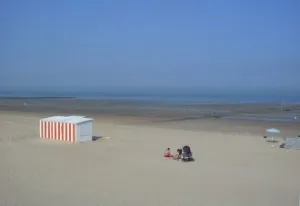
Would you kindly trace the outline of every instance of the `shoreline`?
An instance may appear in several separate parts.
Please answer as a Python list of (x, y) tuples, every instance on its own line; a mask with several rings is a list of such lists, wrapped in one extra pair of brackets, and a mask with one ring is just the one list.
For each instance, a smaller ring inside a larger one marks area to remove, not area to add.
[(0, 96), (0, 110), (12, 110), (37, 111), (40, 109), (53, 110), (53, 111), (57, 110), (61, 111), (65, 109), (67, 110), (71, 110), (87, 112), (91, 111), (99, 113), (103, 112), (105, 110), (113, 109), (117, 112), (124, 111), (132, 111), (136, 113), (143, 111), (162, 112), (162, 116), (167, 113), (172, 114), (178, 113), (188, 116), (217, 117), (235, 116), (244, 117), (242, 116), (273, 118), (279, 117), (292, 118), (298, 115), (300, 116), (300, 104), (296, 104), (283, 107), (282, 105), (276, 104), (260, 104), (256, 103), (240, 104), (191, 104), (167, 102), (164, 103), (153, 100), (136, 100), (98, 99), (97, 100), (91, 99), (80, 99), (73, 97), (33, 97), (27, 98), (19, 97), (1, 98)]
[(43, 117), (52, 116), (62, 116), (75, 115), (92, 117), (103, 122), (111, 122), (119, 124), (140, 125), (145, 125), (157, 127), (175, 128), (184, 130), (199, 131), (218, 131), (226, 133), (248, 133), (263, 136), (266, 128), (276, 127), (282, 130), (283, 135), (290, 136), (296, 135), (300, 132), (299, 129), (300, 118), (294, 119), (293, 116), (300, 116), (300, 110), (298, 110), (299, 105), (294, 106), (291, 111), (281, 111), (276, 104), (249, 104), (238, 105), (234, 104), (228, 105), (213, 105), (209, 104), (203, 105), (172, 105), (166, 104), (162, 105), (158, 103), (152, 102), (109, 100), (93, 100), (71, 99), (34, 99), (27, 101), (27, 105), (24, 107), (24, 101), (17, 99), (0, 99), (0, 113), (30, 115)]

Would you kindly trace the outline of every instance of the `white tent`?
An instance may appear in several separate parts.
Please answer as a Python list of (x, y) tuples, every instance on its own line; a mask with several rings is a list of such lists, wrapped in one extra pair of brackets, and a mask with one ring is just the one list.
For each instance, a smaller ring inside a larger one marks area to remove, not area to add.
[(279, 134), (280, 132), (280, 130), (275, 128), (268, 128), (270, 129), (266, 129), (267, 134), (268, 133), (275, 134)]
[[(276, 128), (268, 128), (270, 129), (266, 129), (266, 133), (268, 133), (268, 136), (271, 136), (271, 140), (266, 140), (269, 142), (270, 142), (274, 143), (279, 141), (275, 140), (274, 136), (280, 134), (280, 130)], [(272, 147), (274, 147), (274, 144), (272, 144)]]

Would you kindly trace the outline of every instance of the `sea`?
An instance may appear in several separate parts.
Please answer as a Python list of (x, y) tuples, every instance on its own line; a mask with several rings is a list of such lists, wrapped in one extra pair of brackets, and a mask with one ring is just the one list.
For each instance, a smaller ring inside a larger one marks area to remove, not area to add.
[(131, 100), (142, 100), (147, 101), (147, 100), (164, 102), (175, 103), (219, 104), (252, 103), (263, 103), (286, 104), (300, 104), (300, 90), (279, 90), (281, 89), (273, 90), (224, 90), (182, 89), (105, 89), (50, 89), (23, 89), (1, 90), (0, 88), (0, 98), (11, 97), (29, 98), (42, 97), (72, 97), (80, 99), (108, 99)]
[[(159, 105), (175, 106), (185, 104), (279, 104), (282, 108), (287, 107), (290, 105), (300, 105), (300, 91), (292, 90), (240, 90), (222, 90), (184, 89), (105, 89), (67, 89), (26, 89), (0, 90), (0, 98), (45, 98), (49, 97), (54, 98), (64, 98), (91, 99), (126, 100), (135, 100), (149, 102), (143, 106), (152, 106), (150, 102), (162, 103)], [(222, 118), (251, 120), (256, 121), (281, 122), (296, 122), (300, 123), (300, 110), (295, 110), (285, 113), (289, 116), (279, 118), (244, 116), (243, 117), (231, 116), (230, 115)]]

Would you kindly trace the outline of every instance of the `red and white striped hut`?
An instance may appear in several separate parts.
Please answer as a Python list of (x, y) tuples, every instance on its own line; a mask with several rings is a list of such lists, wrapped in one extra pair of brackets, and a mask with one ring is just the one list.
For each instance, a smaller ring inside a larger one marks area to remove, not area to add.
[(79, 142), (83, 142), (92, 140), (92, 123), (93, 119), (84, 117), (85, 116), (55, 116), (46, 118), (40, 120), (40, 138), (44, 139), (48, 139), (66, 141), (74, 143)]

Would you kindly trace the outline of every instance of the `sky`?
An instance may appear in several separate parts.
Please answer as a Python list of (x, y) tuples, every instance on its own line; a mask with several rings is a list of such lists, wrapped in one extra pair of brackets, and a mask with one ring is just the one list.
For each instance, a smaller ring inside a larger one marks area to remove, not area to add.
[(101, 1), (57, 0), (46, 1), (1, 0), (0, 5), (0, 88), (156, 88), (281, 88), (300, 89), (300, 0), (295, 0), (218, 0), (155, 0), (147, 1), (105, 0)]

